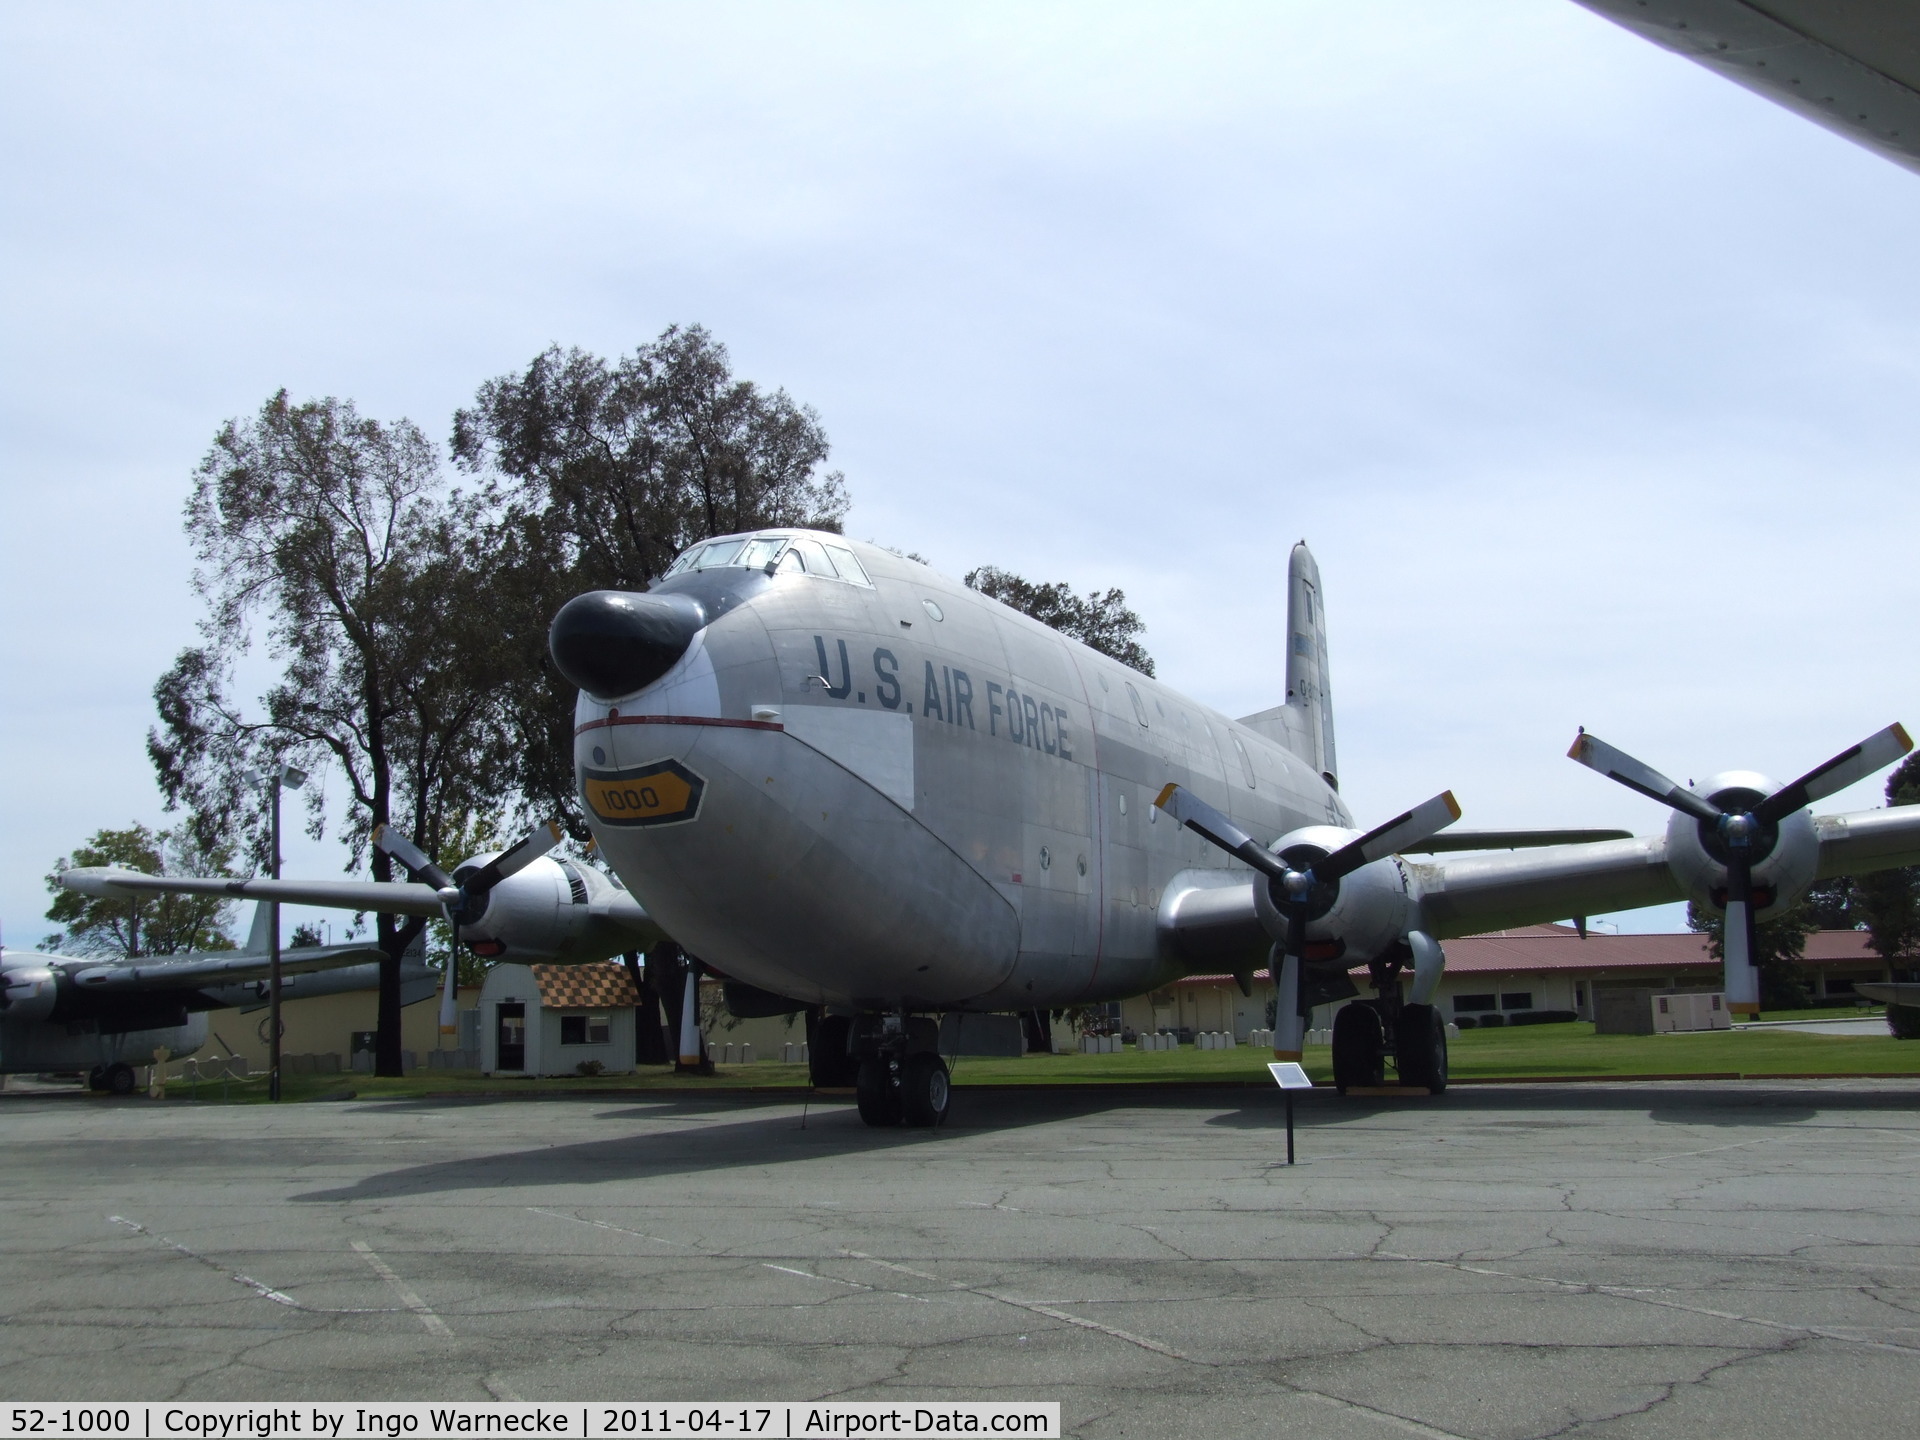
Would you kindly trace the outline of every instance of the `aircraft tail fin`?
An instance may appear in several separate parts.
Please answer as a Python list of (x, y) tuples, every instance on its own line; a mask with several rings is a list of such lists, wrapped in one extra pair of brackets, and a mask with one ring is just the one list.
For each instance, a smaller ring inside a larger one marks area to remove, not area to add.
[(1335, 790), (1339, 789), (1322, 589), (1317, 564), (1303, 539), (1291, 551), (1288, 572), (1286, 703), (1245, 718), (1240, 722), (1281, 743), (1315, 769)]
[(257, 902), (244, 953), (265, 955), (270, 951), (272, 939), (273, 906), (266, 901)]

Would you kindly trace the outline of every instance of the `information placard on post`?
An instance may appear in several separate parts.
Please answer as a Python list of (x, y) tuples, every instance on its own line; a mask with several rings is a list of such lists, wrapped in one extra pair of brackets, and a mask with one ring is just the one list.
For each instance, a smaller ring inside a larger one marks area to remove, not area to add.
[(1282, 1089), (1285, 1106), (1287, 1149), (1287, 1164), (1292, 1166), (1295, 1162), (1293, 1098), (1296, 1090), (1313, 1088), (1313, 1082), (1298, 1062), (1271, 1062), (1268, 1068), (1276, 1083)]

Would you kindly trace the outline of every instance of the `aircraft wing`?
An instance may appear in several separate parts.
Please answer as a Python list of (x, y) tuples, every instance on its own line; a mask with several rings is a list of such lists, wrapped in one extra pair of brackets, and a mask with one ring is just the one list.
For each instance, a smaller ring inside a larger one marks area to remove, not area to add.
[[(88, 992), (111, 992), (192, 989), (241, 984), (270, 978), (271, 968), (268, 957), (259, 953), (234, 952), (197, 955), (184, 958), (68, 966), (68, 974), (77, 989)], [(382, 951), (368, 944), (296, 948), (282, 952), (282, 976), (324, 971), (375, 963), (385, 958)]]
[(1920, 13), (1910, 0), (1577, 0), (1586, 8), (1913, 170), (1920, 171)]
[[(1679, 901), (1687, 893), (1667, 863), (1666, 838), (1661, 835), (1404, 861), (1421, 923), (1435, 938), (1444, 939)], [(1254, 904), (1253, 877), (1243, 870), (1184, 871), (1165, 891), (1158, 917), (1164, 951), (1192, 970), (1245, 968), (1257, 955), (1262, 966), (1267, 941)], [(1920, 863), (1920, 805), (1815, 817), (1819, 878)]]
[(443, 901), (431, 885), (413, 882), (276, 880), (209, 877), (156, 876), (114, 866), (77, 868), (60, 873), (59, 882), (67, 888), (100, 898), (129, 898), (142, 893), (206, 894), (229, 898), (436, 918), (444, 914)]

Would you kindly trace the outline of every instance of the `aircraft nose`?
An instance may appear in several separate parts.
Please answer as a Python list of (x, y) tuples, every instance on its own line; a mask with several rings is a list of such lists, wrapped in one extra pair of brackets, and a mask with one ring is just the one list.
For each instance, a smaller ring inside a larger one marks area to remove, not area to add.
[(666, 674), (685, 653), (695, 634), (706, 624), (706, 615), (697, 602), (683, 595), (655, 595), (603, 590), (577, 596), (561, 608), (550, 626), (549, 649), (556, 666), (567, 679), (590, 695), (611, 699), (635, 692)]

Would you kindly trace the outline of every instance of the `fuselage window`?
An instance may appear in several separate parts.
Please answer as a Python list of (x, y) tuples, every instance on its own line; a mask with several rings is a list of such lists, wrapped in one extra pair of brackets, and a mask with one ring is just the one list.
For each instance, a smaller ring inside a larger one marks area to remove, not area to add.
[(1139, 725), (1144, 728), (1149, 727), (1148, 715), (1140, 696), (1131, 682), (1123, 682), (1131, 703)]
[(1257, 788), (1255, 771), (1250, 756), (1238, 736), (1229, 734), (1239, 759), (1246, 785), (1250, 788)]

